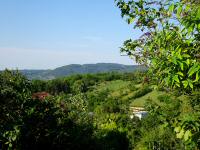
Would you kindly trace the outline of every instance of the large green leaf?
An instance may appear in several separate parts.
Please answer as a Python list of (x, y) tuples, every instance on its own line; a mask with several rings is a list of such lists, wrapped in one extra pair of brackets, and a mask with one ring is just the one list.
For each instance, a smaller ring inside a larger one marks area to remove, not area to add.
[(188, 79), (188, 82), (191, 89), (193, 89), (193, 82), (192, 81)]
[(187, 80), (183, 81), (182, 81), (184, 88), (187, 88), (188, 84), (189, 84)]
[(200, 67), (198, 64), (196, 64), (192, 66), (188, 72), (189, 78), (191, 76), (198, 71), (199, 71)]
[(178, 75), (183, 76), (185, 75), (181, 72), (177, 72)]
[(199, 74), (200, 72), (197, 72), (196, 74), (196, 78), (194, 82), (198, 82), (199, 80)]
[(178, 75), (174, 75), (173, 78), (173, 80), (179, 83), (180, 83), (180, 81)]

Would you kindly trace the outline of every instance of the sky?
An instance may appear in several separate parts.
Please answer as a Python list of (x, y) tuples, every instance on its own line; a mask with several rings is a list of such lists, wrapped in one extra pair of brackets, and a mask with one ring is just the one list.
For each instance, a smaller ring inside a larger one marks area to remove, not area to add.
[(116, 6), (113, 0), (0, 0), (0, 69), (10, 68), (11, 69), (51, 69), (70, 64), (79, 64), (98, 63), (102, 62), (109, 63), (134, 64), (136, 63), (134, 61), (125, 56), (120, 56), (120, 48), (125, 40), (131, 38), (136, 39), (141, 33), (138, 31), (134, 30), (132, 26), (128, 25), (125, 20), (121, 18), (120, 11)]

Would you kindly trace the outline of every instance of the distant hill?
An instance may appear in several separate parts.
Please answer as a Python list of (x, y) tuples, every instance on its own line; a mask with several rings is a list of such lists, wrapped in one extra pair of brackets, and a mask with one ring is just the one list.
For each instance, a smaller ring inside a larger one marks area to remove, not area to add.
[(96, 64), (83, 64), (85, 65), (73, 64), (64, 66), (51, 70), (20, 70), (20, 72), (21, 72), (30, 79), (41, 79), (45, 80), (52, 79), (59, 77), (67, 76), (75, 74), (81, 74), (94, 73), (113, 72), (131, 72), (137, 70), (143, 70), (146, 68), (141, 66), (135, 65), (125, 65), (113, 63), (98, 63)]

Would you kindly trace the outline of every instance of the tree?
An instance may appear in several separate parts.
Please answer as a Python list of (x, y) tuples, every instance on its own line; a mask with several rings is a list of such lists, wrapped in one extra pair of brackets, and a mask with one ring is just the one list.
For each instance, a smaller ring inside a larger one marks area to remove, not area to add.
[[(200, 73), (200, 20), (200, 4), (198, 0), (153, 0), (155, 1), (147, 0), (116, 0), (116, 4), (121, 10), (122, 17), (126, 19), (129, 25), (130, 24), (134, 23), (134, 28), (139, 29), (145, 33), (142, 36), (135, 40), (129, 40), (125, 41), (123, 47), (121, 48), (121, 52), (126, 54), (133, 58), (139, 63), (143, 64), (149, 67), (149, 73), (151, 73), (158, 83), (172, 90), (176, 89), (183, 94), (189, 95), (193, 95), (195, 90), (198, 91), (200, 86), (200, 81), (199, 77)], [(195, 112), (195, 114), (189, 113), (183, 117), (178, 117), (171, 125), (175, 127), (175, 131), (177, 134), (177, 138), (180, 138), (190, 147), (200, 147), (199, 142), (200, 129), (199, 112)]]
[(59, 79), (55, 79), (47, 82), (47, 85), (46, 90), (52, 94), (55, 95), (61, 93), (69, 93), (71, 92), (70, 85), (70, 83), (66, 80), (61, 78)]
[(121, 9), (122, 17), (126, 18), (127, 22), (130, 24), (134, 22), (134, 28), (139, 29), (145, 32), (139, 39), (135, 40), (128, 40), (124, 42), (124, 46), (121, 48), (121, 52), (127, 53), (131, 58), (135, 58), (138, 63), (144, 64), (148, 66), (152, 72), (159, 82), (166, 86), (173, 88), (177, 88), (185, 91), (189, 93), (190, 91), (199, 87), (200, 63), (200, 45), (199, 41), (200, 22), (199, 23), (200, 15), (200, 6), (189, 1), (158, 0), (153, 1), (147, 0), (132, 0), (128, 1), (121, 0), (117, 0), (117, 6)]
[(31, 94), (30, 90), (31, 86), (30, 81), (28, 80), (22, 75), (17, 71), (14, 72), (6, 70), (5, 71), (0, 73), (0, 117), (0, 139), (3, 143), (3, 144), (7, 143), (11, 148), (13, 143), (15, 143), (19, 134), (19, 126), (22, 122), (23, 112), (25, 101), (31, 98)]
[(76, 93), (82, 93), (86, 92), (88, 88), (86, 84), (83, 80), (79, 80), (75, 81), (72, 87), (73, 92)]
[(47, 81), (39, 80), (32, 80), (31, 84), (32, 82), (32, 92), (42, 92), (47, 90)]

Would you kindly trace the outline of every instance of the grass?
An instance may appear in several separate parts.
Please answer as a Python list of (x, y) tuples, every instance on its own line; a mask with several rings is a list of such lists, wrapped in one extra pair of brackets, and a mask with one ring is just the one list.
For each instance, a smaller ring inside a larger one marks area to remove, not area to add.
[[(119, 98), (125, 101), (129, 101), (131, 102), (130, 106), (140, 107), (144, 107), (145, 103), (147, 99), (150, 99), (158, 104), (162, 103), (158, 100), (158, 96), (165, 94), (166, 94), (165, 92), (161, 91), (154, 90), (138, 98), (133, 98), (136, 92), (137, 92), (143, 88), (143, 85), (141, 84), (136, 84), (135, 87), (139, 89), (135, 91), (131, 91), (129, 88), (130, 83), (131, 85), (131, 81), (116, 80), (114, 81), (107, 81), (95, 86), (94, 89), (95, 90), (100, 91), (107, 90), (111, 91), (109, 95), (116, 98)], [(188, 105), (188, 101), (186, 97), (184, 96), (180, 96), (182, 97), (178, 97), (182, 102), (183, 108), (185, 112), (186, 112), (191, 109)], [(153, 88), (153, 86), (150, 87)]]
[(119, 90), (124, 89), (127, 87), (130, 82), (131, 81), (116, 80), (114, 81), (110, 81), (104, 82), (100, 84), (99, 84), (97, 88), (99, 89), (97, 90), (104, 90), (108, 89), (110, 91), (115, 91)]
[(177, 98), (180, 99), (182, 103), (181, 105), (182, 105), (181, 109), (183, 109), (180, 111), (184, 113), (181, 115), (187, 114), (188, 114), (188, 113), (193, 111), (191, 105), (190, 106), (190, 101), (189, 97), (186, 96), (186, 95), (182, 95)]
[(154, 90), (153, 91), (141, 97), (134, 99), (132, 99), (133, 103), (132, 101), (131, 106), (139, 107), (143, 107), (147, 99), (150, 99), (158, 103), (159, 103), (159, 102), (157, 98), (158, 96), (164, 94), (165, 92)]
[[(166, 92), (162, 91), (153, 90), (153, 91), (141, 97), (134, 99), (130, 100), (133, 102), (129, 105), (131, 106), (138, 107), (142, 107), (144, 106), (147, 99), (150, 99), (160, 105), (162, 105), (162, 101), (161, 103), (158, 99), (158, 97), (164, 94), (166, 94)], [(186, 112), (186, 113), (191, 111), (191, 106), (187, 105), (189, 104), (188, 100), (189, 101), (188, 97), (184, 95), (180, 95), (182, 96), (177, 97), (177, 99), (181, 100), (182, 104), (181, 103), (182, 107), (182, 112)], [(174, 96), (173, 99), (174, 97), (176, 101), (176, 99)]]
[(147, 99), (149, 98), (158, 103), (159, 103), (159, 100), (156, 98), (160, 95), (164, 94), (166, 92), (162, 92), (160, 91), (154, 90), (148, 93), (143, 96), (134, 99), (133, 97), (136, 92), (142, 88), (143, 88), (143, 85), (141, 84), (136, 84), (135, 87), (139, 89), (135, 91), (131, 91), (128, 86), (131, 82), (130, 81), (116, 80), (114, 81), (108, 81), (101, 83), (94, 88), (98, 91), (109, 90), (110, 92), (110, 94), (109, 95), (113, 97), (120, 98), (125, 101), (129, 100), (131, 102), (130, 106), (141, 107), (143, 107)]
[[(131, 81), (116, 80), (114, 81), (109, 81), (101, 83), (95, 87), (94, 86), (94, 90), (101, 91), (105, 90), (109, 90), (111, 92), (109, 92), (110, 94), (109, 95), (116, 98), (119, 98), (126, 101), (130, 99), (130, 98), (133, 94), (134, 92), (130, 90), (129, 86), (131, 83)], [(139, 84), (138, 88), (140, 86)]]

